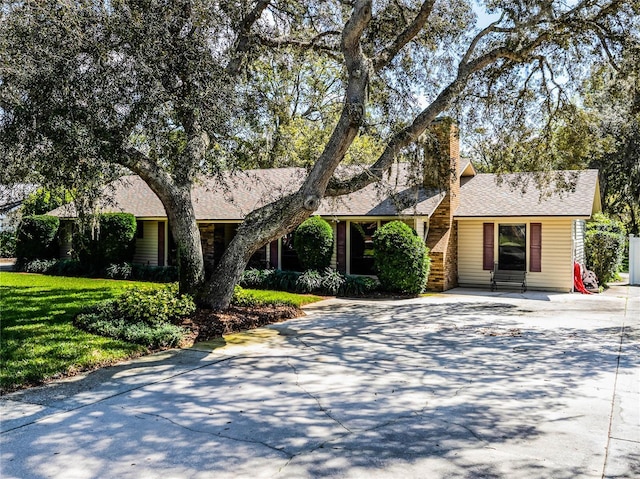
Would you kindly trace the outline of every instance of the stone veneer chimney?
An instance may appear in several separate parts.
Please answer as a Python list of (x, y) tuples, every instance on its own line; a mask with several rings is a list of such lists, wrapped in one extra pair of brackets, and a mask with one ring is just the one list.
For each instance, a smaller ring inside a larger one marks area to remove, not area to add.
[(437, 189), (445, 193), (445, 196), (429, 220), (429, 231), (426, 240), (426, 244), (430, 251), (431, 265), (427, 289), (433, 291), (443, 291), (457, 286), (457, 226), (452, 217), (460, 203), (460, 162), (459, 133), (457, 125), (449, 118), (435, 120), (431, 127), (425, 147), (424, 188)]

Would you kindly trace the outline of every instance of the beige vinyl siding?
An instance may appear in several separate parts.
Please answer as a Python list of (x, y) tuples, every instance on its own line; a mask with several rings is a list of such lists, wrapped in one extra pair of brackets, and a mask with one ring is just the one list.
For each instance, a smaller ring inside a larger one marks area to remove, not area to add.
[(586, 224), (585, 220), (575, 220), (573, 223), (573, 230), (574, 252), (574, 258), (576, 262), (583, 264), (585, 263), (585, 255), (584, 244), (585, 236)]
[[(529, 218), (516, 217), (512, 218), (500, 218), (458, 219), (458, 281), (461, 286), (479, 286), (488, 288), (490, 280), (490, 271), (483, 270), (483, 256), (482, 252), (483, 238), (482, 232), (483, 224), (487, 222), (494, 223), (495, 245), (494, 258), (498, 257), (497, 225), (502, 224), (526, 224), (527, 230), (527, 282), (528, 288), (533, 289), (555, 291), (572, 291), (573, 283), (572, 265), (573, 257), (572, 218), (551, 218), (537, 217)], [(531, 223), (542, 223), (542, 272), (529, 272), (529, 239)]]
[(136, 238), (136, 248), (133, 261), (134, 263), (154, 266), (158, 266), (158, 221), (149, 221), (137, 220), (143, 222), (143, 238)]
[(542, 223), (542, 271), (537, 273), (527, 273), (527, 284), (530, 289), (555, 290), (569, 292), (573, 290), (573, 257), (572, 250), (573, 244), (571, 232), (573, 219), (552, 219), (536, 221)]
[(493, 221), (491, 220), (472, 220), (458, 221), (458, 282), (460, 286), (489, 286), (490, 278), (490, 272), (483, 270), (483, 223)]
[(334, 221), (326, 220), (328, 221), (332, 228), (332, 232), (334, 240), (333, 246), (333, 250), (330, 265), (331, 269), (336, 270), (337, 270), (337, 223)]

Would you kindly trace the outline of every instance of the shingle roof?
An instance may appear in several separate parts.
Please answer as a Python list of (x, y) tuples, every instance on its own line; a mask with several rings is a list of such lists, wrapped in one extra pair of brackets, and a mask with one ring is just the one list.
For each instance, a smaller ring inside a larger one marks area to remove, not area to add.
[(494, 174), (479, 174), (462, 182), (460, 204), (453, 216), (458, 217), (527, 216), (558, 216), (591, 217), (598, 190), (598, 170), (585, 170), (583, 171), (561, 171), (553, 172), (553, 178), (570, 186), (569, 190), (554, 188), (553, 182), (547, 189), (539, 187), (536, 178), (541, 178), (539, 173), (525, 173), (507, 174), (499, 176)]
[[(303, 181), (306, 171), (301, 168), (277, 168), (273, 169), (252, 170), (226, 175), (223, 181), (207, 179), (194, 186), (192, 193), (195, 213), (198, 220), (241, 220), (251, 211), (295, 190)], [(359, 191), (342, 197), (324, 199), (316, 213), (325, 216), (390, 216), (415, 214), (422, 215), (431, 215), (444, 195), (435, 191), (426, 191), (422, 188), (411, 187), (410, 175), (407, 168), (396, 166), (380, 183), (368, 186)], [(105, 190), (106, 199), (102, 209), (106, 212), (129, 212), (138, 217), (167, 217), (163, 205), (142, 179), (137, 176), (125, 176), (114, 182)], [(72, 204), (54, 210), (51, 214), (62, 217), (76, 217)]]

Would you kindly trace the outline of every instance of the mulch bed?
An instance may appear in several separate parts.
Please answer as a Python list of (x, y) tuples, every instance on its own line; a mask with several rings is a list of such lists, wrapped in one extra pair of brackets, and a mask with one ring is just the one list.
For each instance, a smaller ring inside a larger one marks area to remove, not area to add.
[(291, 306), (277, 306), (269, 305), (258, 307), (243, 307), (233, 306), (223, 312), (201, 309), (189, 317), (184, 319), (180, 325), (184, 327), (190, 331), (180, 346), (187, 347), (195, 343), (222, 337), (222, 335), (253, 329), (269, 324), (280, 322), (305, 315), (301, 309)]

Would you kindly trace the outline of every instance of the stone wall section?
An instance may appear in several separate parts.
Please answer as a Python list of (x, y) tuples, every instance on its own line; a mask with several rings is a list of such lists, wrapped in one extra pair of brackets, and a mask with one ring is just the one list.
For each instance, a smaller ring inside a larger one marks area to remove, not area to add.
[[(445, 172), (442, 176), (440, 188), (446, 195), (430, 219), (426, 244), (430, 251), (431, 263), (431, 268), (427, 286), (429, 291), (444, 291), (457, 286), (457, 223), (452, 219), (460, 201), (460, 183), (459, 172), (460, 164), (459, 135), (457, 126), (448, 120), (444, 120), (435, 124), (433, 128), (441, 149), (440, 155), (436, 155), (436, 161), (441, 161), (448, 156), (449, 162), (446, 168), (440, 170)], [(443, 165), (434, 165), (435, 169)]]

